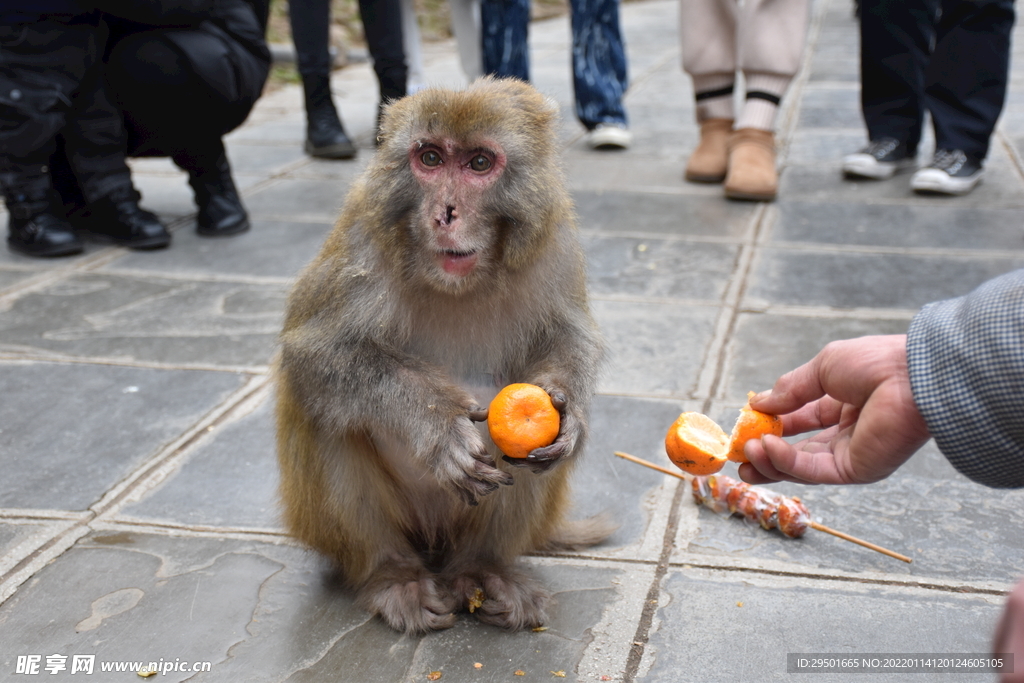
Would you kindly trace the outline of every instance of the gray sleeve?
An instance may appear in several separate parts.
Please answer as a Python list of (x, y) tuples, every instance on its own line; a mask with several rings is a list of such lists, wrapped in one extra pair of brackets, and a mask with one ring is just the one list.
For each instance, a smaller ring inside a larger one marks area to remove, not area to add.
[(907, 340), (908, 365), (914, 398), (940, 450), (957, 470), (973, 480), (988, 486), (1000, 488), (1024, 487), (1024, 270), (1018, 270), (991, 280), (964, 297), (930, 304), (922, 309), (912, 321)]

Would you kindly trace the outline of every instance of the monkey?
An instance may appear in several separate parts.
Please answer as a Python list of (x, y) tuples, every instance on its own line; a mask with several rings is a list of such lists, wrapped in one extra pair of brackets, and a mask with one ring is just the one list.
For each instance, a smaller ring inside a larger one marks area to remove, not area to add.
[[(522, 80), (485, 78), (460, 91), (431, 88), (391, 103), (384, 113), (374, 158), (349, 190), (338, 221), (315, 259), (300, 273), (289, 297), (274, 365), (278, 459), (284, 523), (293, 537), (332, 560), (360, 605), (398, 631), (414, 634), (451, 627), (466, 609), (482, 621), (511, 631), (543, 624), (550, 593), (515, 565), (519, 555), (550, 547), (583, 547), (601, 542), (614, 528), (606, 517), (567, 523), (569, 476), (586, 442), (590, 407), (605, 346), (589, 308), (585, 262), (573, 205), (558, 161), (557, 105)], [(554, 442), (517, 461), (503, 456), (486, 434), (486, 406), (501, 387), (514, 382), (529, 382), (547, 390), (560, 414), (560, 429)]]

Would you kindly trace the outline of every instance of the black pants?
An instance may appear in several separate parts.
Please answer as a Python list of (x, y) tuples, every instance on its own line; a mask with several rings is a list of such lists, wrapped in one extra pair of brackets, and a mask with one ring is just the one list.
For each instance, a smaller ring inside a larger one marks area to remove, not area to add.
[[(224, 151), (222, 136), (242, 123), (250, 112), (262, 88), (267, 71), (255, 63), (237, 67), (238, 59), (249, 59), (243, 52), (230, 50), (222, 35), (198, 30), (168, 28), (126, 33), (114, 29), (104, 69), (108, 90), (123, 118), (127, 141), (121, 143), (129, 156), (170, 156), (182, 169), (198, 173), (215, 168)], [(90, 200), (83, 185), (81, 195), (72, 174), (73, 158), (69, 155), (70, 164), (57, 153), (52, 164), (53, 182), (68, 209)], [(204, 73), (199, 73), (195, 62), (204, 63)]]
[(987, 156), (990, 138), (1004, 103), (1008, 78), (1011, 32), (1014, 20), (1013, 0), (860, 0), (862, 110), (871, 141), (889, 136), (905, 142), (913, 152), (920, 142), (925, 110), (931, 113), (937, 149), (959, 149), (980, 161)]
[[(400, 0), (358, 0), (368, 47), (379, 83), (381, 100), (396, 99), (406, 95), (407, 67), (405, 60), (401, 22)], [(304, 77), (329, 77), (330, 69), (329, 40), (330, 0), (289, 0), (289, 13), (299, 72)]]
[(9, 200), (48, 193), (51, 188), (49, 162), (59, 147), (66, 149), (68, 172), (73, 174), (85, 198), (92, 202), (123, 186), (131, 186), (130, 172), (125, 162), (124, 133), (120, 116), (107, 97), (99, 57), (106, 34), (93, 15), (59, 21), (52, 18), (33, 23), (0, 26), (0, 185)]

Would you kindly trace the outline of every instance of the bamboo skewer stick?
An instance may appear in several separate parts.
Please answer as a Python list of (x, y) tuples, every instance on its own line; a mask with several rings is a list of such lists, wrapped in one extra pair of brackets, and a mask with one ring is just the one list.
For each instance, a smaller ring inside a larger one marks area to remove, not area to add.
[[(911, 558), (858, 538), (810, 520), (809, 526), (815, 529), (859, 545), (907, 563), (913, 563)], [(688, 482), (692, 481), (694, 477), (688, 473), (671, 470), (623, 452), (614, 451), (614, 454), (619, 457)]]

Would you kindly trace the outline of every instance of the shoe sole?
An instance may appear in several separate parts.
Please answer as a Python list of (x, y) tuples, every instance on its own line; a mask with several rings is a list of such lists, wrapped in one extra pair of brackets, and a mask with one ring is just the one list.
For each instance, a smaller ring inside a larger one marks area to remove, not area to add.
[(723, 182), (726, 176), (724, 173), (720, 175), (708, 175), (696, 174), (687, 172), (684, 176), (684, 179), (689, 182), (711, 184), (719, 184)]
[(868, 155), (852, 155), (843, 159), (842, 170), (846, 177), (879, 180), (889, 179), (901, 172), (912, 169), (915, 165), (915, 161), (907, 160), (883, 164), (876, 161)]
[(354, 158), (357, 154), (357, 148), (351, 145), (340, 144), (323, 147), (314, 147), (307, 141), (304, 145), (304, 149), (305, 153), (316, 158), (335, 159), (349, 159)]
[(925, 171), (922, 171), (911, 180), (911, 187), (914, 192), (919, 194), (961, 196), (970, 193), (976, 186), (982, 182), (983, 177), (980, 173), (972, 179), (959, 179), (951, 178), (941, 171), (921, 175)]
[(735, 190), (726, 189), (725, 194), (726, 198), (734, 200), (761, 202), (766, 202), (773, 201), (777, 198), (777, 193), (753, 193)]
[(84, 231), (84, 234), (88, 236), (92, 241), (137, 250), (153, 250), (165, 248), (171, 243), (171, 234), (162, 235), (135, 241), (117, 239), (105, 234), (88, 231)]
[(196, 233), (203, 237), (212, 238), (229, 237), (249, 231), (251, 227), (249, 220), (245, 219), (237, 224), (228, 228), (217, 230), (204, 229), (204, 228), (197, 226)]
[(30, 250), (8, 240), (7, 244), (10, 250), (27, 256), (38, 257), (51, 258), (76, 255), (84, 252), (84, 246), (80, 245), (75, 246), (59, 247), (42, 250)]
[(619, 129), (605, 129), (600, 131), (594, 131), (590, 133), (587, 139), (587, 144), (591, 149), (600, 150), (621, 150), (628, 149), (632, 141), (632, 134), (627, 131)]

